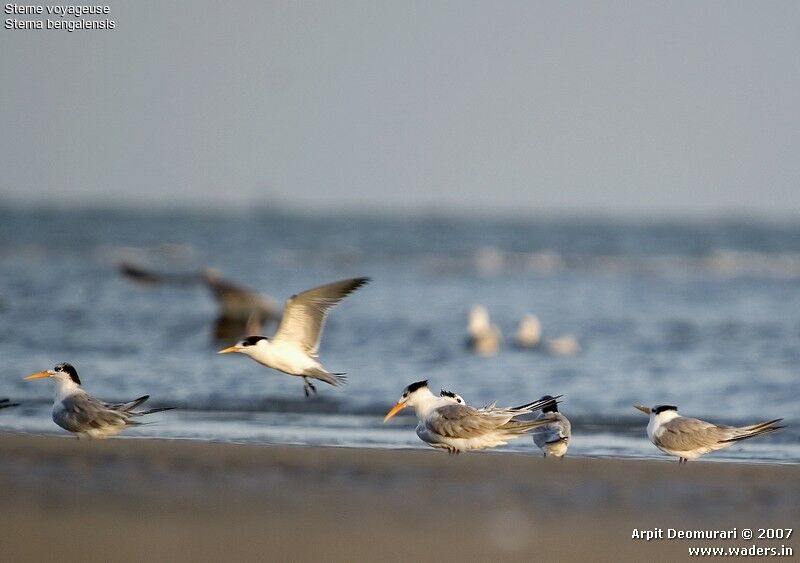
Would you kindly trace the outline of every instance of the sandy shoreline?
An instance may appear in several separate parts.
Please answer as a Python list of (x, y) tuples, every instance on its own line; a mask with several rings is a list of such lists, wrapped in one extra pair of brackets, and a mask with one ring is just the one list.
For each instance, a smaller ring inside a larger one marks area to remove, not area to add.
[(0, 435), (0, 543), (5, 561), (49, 560), (55, 552), (61, 560), (249, 560), (435, 560), (503, 558), (508, 560), (597, 558), (650, 559), (686, 558), (688, 545), (797, 546), (796, 539), (749, 541), (632, 541), (633, 528), (692, 529), (791, 527), (800, 521), (800, 466), (698, 463), (681, 466), (671, 462), (582, 458), (559, 461), (518, 454), (466, 454), (454, 458), (435, 451), (245, 445), (159, 440), (78, 441), (66, 438), (5, 434)]

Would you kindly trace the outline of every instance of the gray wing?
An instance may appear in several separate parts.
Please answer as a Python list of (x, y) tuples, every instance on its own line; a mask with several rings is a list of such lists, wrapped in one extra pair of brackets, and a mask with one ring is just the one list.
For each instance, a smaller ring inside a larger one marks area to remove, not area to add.
[(709, 422), (693, 418), (678, 417), (662, 425), (661, 432), (653, 437), (655, 445), (674, 451), (690, 451), (698, 448), (709, 447), (717, 447), (720, 442), (731, 437), (733, 427), (715, 425)]
[(432, 431), (442, 436), (457, 438), (468, 438), (479, 437), (497, 429), (507, 423), (513, 416), (507, 413), (495, 413), (476, 409), (467, 405), (454, 404), (437, 408), (425, 422), (426, 426)]
[(126, 412), (130, 412), (145, 402), (149, 399), (149, 395), (145, 395), (139, 398), (123, 403), (108, 403), (102, 402), (102, 405), (111, 410), (118, 411)]
[(335, 305), (345, 297), (368, 282), (369, 278), (362, 277), (343, 280), (318, 287), (293, 296), (287, 302), (280, 325), (272, 340), (277, 341), (286, 341), (300, 344), (310, 356), (316, 356), (322, 331), (329, 309)]
[(70, 395), (62, 401), (62, 409), (54, 414), (57, 424), (72, 432), (84, 432), (89, 429), (99, 429), (111, 426), (135, 425), (135, 422), (129, 421), (126, 413), (111, 409), (100, 401), (86, 394)]
[(571, 435), (571, 425), (568, 419), (560, 413), (541, 413), (536, 419), (541, 419), (545, 417), (555, 417), (556, 421), (540, 427), (535, 428), (532, 432), (534, 442), (538, 447), (542, 448), (545, 444), (559, 441), (563, 439), (569, 439)]

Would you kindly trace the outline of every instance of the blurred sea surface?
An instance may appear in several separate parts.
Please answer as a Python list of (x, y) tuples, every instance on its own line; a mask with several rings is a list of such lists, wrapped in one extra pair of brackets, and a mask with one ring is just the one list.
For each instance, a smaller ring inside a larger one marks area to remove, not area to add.
[[(150, 393), (152, 406), (177, 406), (178, 410), (151, 417), (153, 423), (126, 432), (127, 436), (370, 447), (427, 447), (415, 436), (412, 416), (400, 416), (385, 425), (381, 419), (408, 383), (427, 378), (432, 389), (455, 389), (471, 404), (519, 404), (547, 394), (563, 394), (562, 411), (574, 421), (570, 455), (664, 457), (645, 438), (646, 417), (631, 407), (633, 403), (678, 405), (682, 414), (738, 425), (784, 416), (789, 427), (769, 437), (739, 443), (706, 459), (775, 462), (800, 462), (800, 223), (733, 220), (478, 219), (465, 217), (309, 216), (279, 211), (231, 214), (156, 212), (22, 210), (0, 207), (0, 394), (23, 404), (0, 412), (0, 430), (62, 434), (50, 419), (53, 390), (50, 382), (22, 382), (24, 376), (66, 360), (75, 365), (88, 392), (106, 400), (123, 400)], [(137, 286), (117, 273), (119, 260), (129, 260), (160, 271), (189, 272), (213, 265), (229, 278), (284, 302), (291, 294), (340, 278), (367, 274), (373, 281), (332, 310), (319, 355), (329, 370), (348, 373), (348, 386), (335, 388), (319, 383), (317, 397), (305, 399), (300, 380), (266, 369), (241, 355), (218, 356), (210, 335), (217, 307), (205, 287)], [(545, 339), (572, 334), (580, 342), (581, 354), (565, 357), (512, 347), (517, 324), (526, 312), (539, 316)], [(484, 304), (506, 339), (494, 357), (475, 357), (465, 347), (467, 313), (473, 304)], [(540, 455), (528, 437), (502, 448)]]

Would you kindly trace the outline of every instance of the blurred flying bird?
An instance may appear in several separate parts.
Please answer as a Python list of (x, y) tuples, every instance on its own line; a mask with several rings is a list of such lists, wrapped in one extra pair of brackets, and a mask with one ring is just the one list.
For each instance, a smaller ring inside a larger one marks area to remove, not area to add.
[(218, 269), (206, 268), (200, 272), (186, 273), (161, 273), (146, 269), (127, 261), (119, 263), (120, 272), (131, 281), (144, 285), (166, 284), (180, 286), (204, 285), (211, 293), (218, 305), (218, 313), (214, 326), (213, 338), (217, 341), (233, 341), (245, 335), (261, 332), (266, 323), (277, 323), (280, 318), (280, 311), (278, 305), (272, 298), (260, 294), (222, 277)]
[(776, 425), (784, 419), (781, 418), (741, 427), (718, 425), (698, 419), (685, 417), (678, 414), (676, 405), (658, 405), (651, 408), (641, 405), (634, 405), (635, 408), (650, 415), (647, 431), (648, 437), (655, 446), (664, 452), (679, 458), (679, 463), (685, 463), (690, 459), (696, 459), (707, 453), (728, 447), (739, 441), (774, 432), (785, 427)]
[(168, 410), (172, 408), (159, 408), (142, 411), (133, 410), (149, 399), (149, 394), (125, 403), (105, 403), (93, 397), (83, 390), (76, 370), (70, 363), (60, 363), (52, 369), (35, 373), (26, 377), (25, 380), (52, 378), (56, 383), (56, 391), (52, 414), (53, 421), (64, 429), (75, 434), (78, 439), (81, 435), (91, 438), (106, 438), (117, 434), (128, 427), (142, 424), (131, 418)]
[(344, 373), (332, 373), (325, 369), (317, 359), (319, 345), (326, 318), (330, 309), (348, 295), (367, 283), (370, 278), (360, 277), (335, 282), (311, 289), (293, 296), (287, 301), (279, 327), (272, 338), (261, 336), (249, 336), (236, 344), (220, 351), (219, 354), (238, 352), (246, 355), (265, 366), (291, 375), (303, 377), (305, 396), (309, 396), (310, 392), (316, 392), (316, 388), (309, 379), (317, 379), (335, 386), (345, 384)]

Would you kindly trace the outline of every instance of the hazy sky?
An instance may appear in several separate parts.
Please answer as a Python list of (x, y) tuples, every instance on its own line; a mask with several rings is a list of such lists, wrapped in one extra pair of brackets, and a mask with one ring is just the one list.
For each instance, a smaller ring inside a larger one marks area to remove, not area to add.
[(133, 1), (111, 3), (112, 31), (0, 30), (0, 201), (84, 204), (131, 203), (141, 206), (310, 206), (317, 211), (348, 208), (392, 210), (443, 209), (490, 211), (597, 213), (800, 213), (800, 2), (678, 2), (396, 2), (189, 2)]

